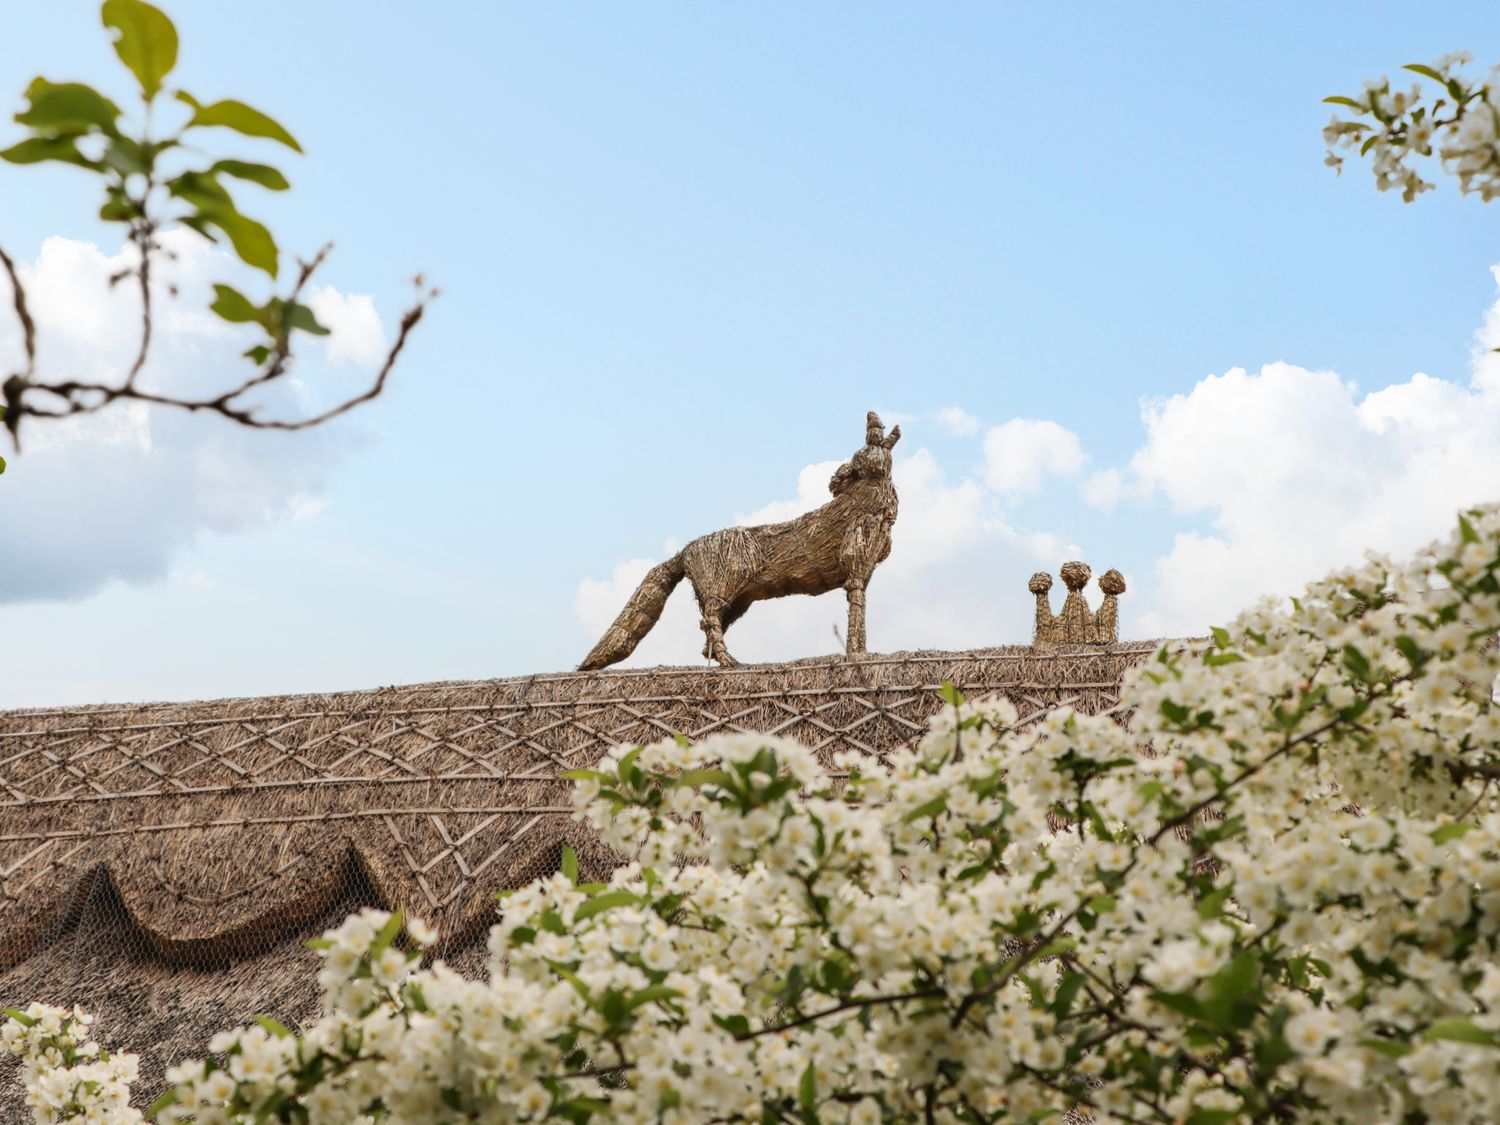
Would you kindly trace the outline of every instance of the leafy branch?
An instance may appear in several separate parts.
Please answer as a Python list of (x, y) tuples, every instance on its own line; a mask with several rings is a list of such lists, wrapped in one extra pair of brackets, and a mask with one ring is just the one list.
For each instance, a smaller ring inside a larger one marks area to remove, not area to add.
[[(265, 417), (247, 396), (288, 376), (300, 337), (329, 334), (303, 299), (310, 280), (329, 255), (328, 245), (298, 265), (289, 288), (258, 303), (228, 283), (215, 284), (210, 311), (227, 323), (257, 327), (263, 336), (243, 353), (254, 371), (233, 386), (203, 397), (184, 397), (147, 389), (139, 383), (153, 345), (152, 275), (158, 259), (171, 254), (161, 245), (160, 232), (180, 225), (215, 243), (225, 242), (238, 259), (275, 282), (281, 274), (281, 253), (269, 228), (242, 212), (232, 190), (236, 181), (279, 192), (290, 188), (286, 176), (274, 165), (228, 157), (206, 158), (198, 144), (202, 131), (225, 129), (303, 152), (295, 137), (275, 119), (239, 100), (203, 102), (186, 91), (163, 86), (177, 63), (178, 35), (169, 17), (143, 0), (105, 0), (100, 11), (103, 25), (114, 33), (115, 52), (136, 79), (144, 112), (134, 129), (117, 103), (87, 84), (34, 79), (25, 91), (26, 107), (13, 118), (29, 135), (0, 152), (0, 158), (15, 165), (62, 163), (99, 176), (105, 194), (98, 217), (122, 225), (136, 261), (110, 279), (112, 285), (130, 281), (141, 297), (139, 339), (122, 380), (103, 382), (75, 378), (45, 379), (38, 374), (37, 333), (21, 273), (13, 259), (0, 248), (0, 265), (12, 288), (14, 313), (22, 329), (23, 365), (0, 381), (0, 419), (17, 445), (23, 418), (62, 418), (96, 412), (124, 399), (216, 415), (253, 429), (297, 430), (316, 426), (378, 396), (436, 291), (418, 276), (414, 301), (402, 314), (395, 339), (367, 387), (324, 411), (296, 418)], [(176, 111), (176, 127), (158, 132), (155, 119), (160, 111)]]

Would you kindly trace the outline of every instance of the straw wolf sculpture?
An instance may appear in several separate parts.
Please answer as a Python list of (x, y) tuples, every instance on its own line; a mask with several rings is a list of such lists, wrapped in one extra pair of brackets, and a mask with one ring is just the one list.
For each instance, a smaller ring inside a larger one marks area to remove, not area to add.
[(876, 413), (867, 414), (866, 444), (835, 472), (828, 485), (834, 499), (815, 510), (785, 523), (724, 529), (692, 540), (675, 556), (650, 571), (606, 633), (581, 664), (580, 670), (602, 669), (627, 657), (656, 623), (672, 590), (685, 576), (693, 583), (706, 639), (703, 655), (725, 665), (736, 664), (724, 643), (724, 632), (757, 600), (795, 594), (817, 595), (841, 587), (847, 592), (849, 607), (847, 653), (856, 654), (866, 651), (865, 591), (875, 567), (890, 554), (891, 530), (897, 515), (897, 496), (891, 477), (891, 450), (901, 436), (898, 425), (887, 435)]

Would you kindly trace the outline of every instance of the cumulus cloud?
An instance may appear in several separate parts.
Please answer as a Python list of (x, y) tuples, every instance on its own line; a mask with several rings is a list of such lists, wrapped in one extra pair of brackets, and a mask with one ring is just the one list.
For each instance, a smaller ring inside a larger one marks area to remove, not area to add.
[(1081, 488), (1082, 497), (1088, 505), (1109, 512), (1118, 504), (1125, 491), (1124, 478), (1118, 468), (1108, 468), (1091, 474), (1084, 482)]
[(372, 370), (381, 363), (387, 351), (386, 335), (372, 296), (361, 294), (343, 294), (327, 285), (313, 289), (307, 302), (321, 324), (330, 329), (326, 357), (329, 363)]
[(985, 461), (984, 472), (986, 482), (995, 492), (1016, 496), (1036, 493), (1048, 475), (1071, 476), (1082, 470), (1088, 459), (1082, 450), (1076, 434), (1053, 421), (1017, 417), (986, 432), (983, 445)]
[[(1123, 607), (1129, 636), (1198, 636), (1264, 595), (1285, 596), (1332, 569), (1360, 561), (1367, 548), (1403, 557), (1451, 528), (1456, 509), (1500, 497), (1500, 302), (1497, 298), (1476, 334), (1467, 382), (1418, 373), (1400, 383), (1367, 393), (1342, 375), (1277, 361), (1252, 372), (1238, 367), (1203, 379), (1182, 393), (1142, 404), (1143, 441), (1124, 465), (1102, 467), (1078, 480), (1079, 517), (1124, 505), (1153, 514), (1106, 544), (1108, 557), (1093, 559), (1053, 530), (1019, 528), (1015, 512), (1031, 495), (1083, 473), (1090, 461), (1075, 434), (1055, 421), (1017, 418), (984, 431), (982, 464), (968, 473), (951, 473), (925, 448), (895, 460), (901, 507), (891, 558), (875, 573), (869, 597), (869, 635), (872, 648), (959, 647), (1019, 641), (1030, 635), (1030, 601), (1020, 591), (1026, 575), (1076, 557), (1125, 569), (1131, 595)], [(844, 600), (834, 593), (818, 599), (790, 598), (758, 604), (728, 637), (740, 658), (767, 661), (836, 650), (833, 629), (844, 627)], [(700, 660), (696, 609), (685, 583), (631, 663), (679, 663)], [(609, 578), (581, 584), (576, 609), (592, 640), (608, 625), (655, 559), (620, 563)], [(737, 519), (741, 524), (785, 520), (823, 503), (834, 461), (804, 468), (793, 495)], [(931, 420), (972, 418), (956, 406), (920, 415)], [(1130, 573), (1133, 556), (1146, 582)]]
[(1091, 479), (1084, 493), (1096, 505), (1130, 492), (1158, 499), (1179, 515), (1206, 519), (1208, 527), (1181, 530), (1155, 564), (1155, 589), (1142, 626), (1155, 634), (1200, 633), (1259, 597), (1288, 593), (1335, 567), (1359, 561), (1367, 549), (1403, 556), (1450, 529), (1457, 509), (1500, 495), (1500, 364), (1491, 349), (1500, 343), (1500, 306), (1497, 301), (1477, 334), (1471, 378), (1466, 385), (1419, 373), (1408, 380), (1367, 394), (1339, 375), (1278, 362), (1251, 373), (1238, 368), (1200, 380), (1190, 391), (1143, 406), (1146, 439), (1123, 472), (1108, 480)]
[[(328, 471), (342, 449), (335, 430), (290, 435), (247, 431), (219, 420), (127, 403), (61, 422), (29, 421), (22, 429), (23, 453), (11, 458), (0, 491), (0, 601), (80, 598), (115, 580), (141, 584), (166, 577), (176, 554), (202, 532), (238, 532), (282, 518), (309, 518), (325, 503)], [(21, 272), (38, 330), (39, 368), (44, 378), (65, 372), (88, 381), (116, 382), (133, 356), (139, 315), (139, 302), (129, 287), (110, 288), (108, 277), (130, 264), (132, 250), (110, 255), (85, 242), (51, 237)], [(176, 261), (162, 261), (154, 300), (159, 311), (155, 349), (140, 382), (155, 390), (194, 394), (228, 386), (245, 377), (245, 333), (206, 312), (211, 282), (234, 274), (228, 256), (187, 232), (168, 232), (163, 239)], [(346, 365), (369, 367), (382, 334), (372, 300), (324, 289), (315, 298), (334, 333), (307, 355), (314, 368)], [(13, 370), (22, 345), (15, 325), (0, 321), (0, 369)], [(292, 413), (302, 408), (297, 390), (285, 387), (263, 400), (268, 412)], [(0, 279), (0, 308), (10, 304), (9, 284)]]
[(972, 436), (978, 433), (981, 420), (960, 407), (948, 406), (937, 409), (933, 416), (940, 429), (955, 436)]
[[(1017, 594), (992, 595), (995, 575), (1027, 574), (1078, 554), (1078, 548), (1054, 534), (1015, 527), (1007, 518), (999, 498), (976, 476), (951, 477), (926, 448), (895, 458), (894, 477), (901, 505), (889, 559), (876, 571), (868, 593), (867, 628), (871, 648), (878, 651), (995, 645), (1029, 635), (1032, 611), (1022, 583)], [(840, 591), (814, 598), (790, 597), (757, 603), (728, 633), (727, 642), (737, 658), (748, 661), (782, 660), (841, 650), (848, 604)], [(702, 635), (690, 584), (684, 581), (668, 602), (662, 619), (626, 664), (634, 665), (701, 663)], [(656, 559), (633, 558), (617, 563), (607, 579), (584, 578), (577, 590), (574, 609), (590, 644), (605, 630)], [(828, 480), (840, 462), (823, 462), (807, 466), (799, 475), (795, 495), (733, 519), (741, 525), (784, 521), (829, 501)], [(663, 558), (676, 549), (675, 543), (664, 546)]]

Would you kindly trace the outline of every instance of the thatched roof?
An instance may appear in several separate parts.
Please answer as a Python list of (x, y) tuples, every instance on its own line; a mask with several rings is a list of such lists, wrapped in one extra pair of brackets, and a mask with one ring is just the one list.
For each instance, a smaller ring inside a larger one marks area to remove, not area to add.
[(645, 742), (677, 731), (694, 738), (725, 730), (774, 732), (800, 739), (828, 761), (841, 749), (878, 755), (915, 740), (940, 704), (936, 690), (947, 680), (972, 695), (1005, 692), (1027, 722), (1064, 704), (1097, 714), (1115, 706), (1122, 671), (1154, 653), (1155, 642), (1116, 645), (910, 653), (704, 670), (677, 668), (563, 674), (311, 696), (0, 712), (0, 1004), (40, 1000), (83, 1004), (98, 1012), (101, 1041), (141, 1052), (148, 1076), (204, 1042), (211, 1032), (266, 1011), (294, 1024), (314, 1012), (311, 961), (298, 942), (362, 903), (404, 909), (438, 925), (450, 963), (477, 961), (497, 891), (555, 871), (566, 840), (601, 872), (613, 858), (573, 820), (563, 770), (589, 765), (615, 744)]

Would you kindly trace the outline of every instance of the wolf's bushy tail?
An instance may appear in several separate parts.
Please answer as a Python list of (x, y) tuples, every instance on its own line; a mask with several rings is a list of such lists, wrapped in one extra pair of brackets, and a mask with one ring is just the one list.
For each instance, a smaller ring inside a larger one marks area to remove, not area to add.
[(650, 570), (607, 631), (579, 666), (580, 671), (598, 670), (613, 664), (629, 656), (658, 620), (669, 596), (685, 575), (684, 553), (680, 553)]

